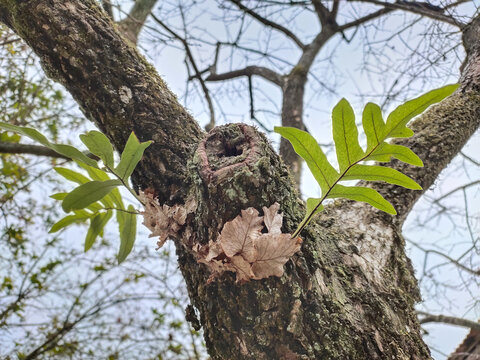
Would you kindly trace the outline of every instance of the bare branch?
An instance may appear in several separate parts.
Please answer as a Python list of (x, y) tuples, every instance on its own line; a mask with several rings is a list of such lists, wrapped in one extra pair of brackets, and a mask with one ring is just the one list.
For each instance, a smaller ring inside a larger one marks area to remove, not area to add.
[(393, 9), (385, 8), (384, 8), (355, 20), (345, 24), (339, 26), (339, 30), (342, 31), (346, 30), (353, 27), (356, 27), (364, 23), (379, 17), (393, 11)]
[(0, 142), (0, 153), (17, 154), (28, 154), (41, 156), (45, 156), (64, 159), (71, 160), (71, 159), (54, 151), (49, 148), (42, 146), (36, 145), (22, 144), (6, 142)]
[(443, 13), (443, 8), (432, 5), (428, 3), (411, 2), (403, 1), (399, 1), (392, 3), (387, 2), (378, 0), (347, 0), (353, 2), (360, 2), (369, 3), (381, 6), (393, 10), (397, 9), (406, 11), (423, 16), (447, 23), (462, 29), (466, 24), (450, 16)]
[[(398, 161), (393, 161), (391, 167), (413, 178), (423, 187), (423, 191), (411, 191), (394, 185), (380, 184), (371, 185), (389, 200), (398, 212), (394, 220), (397, 225), (401, 225), (417, 200), (418, 200), (426, 189), (430, 188), (439, 174), (457, 154), (480, 126), (480, 119), (478, 115), (479, 107), (477, 102), (471, 99), (477, 99), (480, 95), (476, 89), (480, 80), (477, 74), (480, 63), (478, 33), (480, 29), (480, 17), (476, 17), (463, 31), (463, 40), (467, 54), (466, 65), (459, 81), (460, 87), (456, 92), (438, 104), (430, 108), (424, 113), (413, 121), (409, 126), (414, 131), (414, 135), (410, 138), (396, 139), (392, 143), (410, 147), (423, 161), (425, 167), (414, 167)], [(438, 134), (443, 134), (439, 138)]]
[(438, 203), (444, 199), (448, 197), (454, 193), (461, 190), (464, 190), (472, 186), (474, 186), (480, 184), (480, 180), (479, 180), (468, 183), (462, 186), (457, 187), (445, 194), (438, 198), (434, 200), (434, 203)]
[(152, 18), (161, 26), (168, 32), (183, 44), (185, 51), (190, 62), (195, 72), (195, 76), (199, 81), (209, 108), (210, 116), (210, 123), (206, 126), (211, 130), (215, 125), (215, 114), (212, 100), (210, 96), (209, 91), (202, 77), (189, 46), (187, 40), (178, 34), (158, 18), (152, 14)]
[(337, 31), (337, 30), (330, 27), (324, 27), (322, 30), (306, 48), (302, 54), (298, 62), (296, 67), (301, 69), (306, 73), (308, 73), (313, 62), (315, 58), (321, 49), (326, 43)]
[(465, 271), (473, 275), (478, 276), (480, 275), (480, 269), (478, 270), (474, 270), (464, 265), (457, 260), (456, 260), (445, 254), (437, 250), (433, 249), (427, 249), (423, 247), (417, 243), (409, 239), (407, 239), (408, 242), (425, 253), (425, 254), (429, 254), (430, 253), (438, 255), (444, 258), (448, 261), (456, 266), (460, 269)]
[(220, 81), (227, 80), (243, 76), (252, 76), (254, 75), (259, 76), (279, 86), (283, 86), (284, 82), (284, 77), (276, 72), (268, 68), (260, 66), (248, 66), (244, 68), (220, 74), (210, 74), (204, 81)]
[(7, 40), (0, 43), (0, 46), (2, 46), (6, 45), (20, 41), (22, 40), (19, 38), (15, 38), (13, 39)]
[(449, 324), (463, 327), (473, 329), (480, 330), (480, 323), (466, 319), (449, 316), (441, 315), (435, 315), (421, 311), (417, 311), (418, 315), (425, 316), (419, 320), (420, 324), (428, 323), (432, 322)]
[(460, 0), (446, 5), (444, 8), (444, 9), (448, 9), (454, 7), (455, 7), (463, 3), (469, 2), (472, 0)]
[(327, 7), (322, 4), (321, 0), (312, 0), (312, 3), (322, 26), (326, 26), (328, 23), (333, 24), (335, 23), (335, 18), (330, 12)]
[[(38, 145), (23, 144), (7, 142), (0, 142), (0, 153), (15, 154), (27, 154), (40, 156), (44, 156), (69, 160), (72, 160), (70, 158), (58, 153), (51, 149), (44, 146)], [(96, 155), (89, 153), (85, 153), (85, 155), (94, 160), (100, 160)]]
[(461, 156), (468, 160), (477, 166), (480, 166), (480, 162), (477, 161), (471, 157), (466, 154), (462, 151), (461, 153), (460, 151)]
[(248, 76), (248, 84), (250, 103), (250, 115), (251, 119), (254, 119), (255, 117), (254, 98), (253, 93), (252, 77), (250, 76)]
[(298, 45), (302, 49), (306, 48), (304, 43), (294, 34), (288, 29), (281, 25), (271, 21), (267, 19), (250, 9), (243, 5), (240, 0), (230, 0), (230, 2), (234, 3), (237, 7), (257, 20), (265, 25), (277, 30), (281, 32), (288, 37)]
[(338, 13), (339, 5), (340, 1), (338, 0), (334, 0), (333, 3), (331, 11), (330, 11), (334, 19), (335, 19)]
[(250, 116), (251, 120), (255, 121), (265, 132), (270, 133), (273, 131), (265, 127), (265, 126), (262, 122), (258, 120), (255, 114), (254, 97), (253, 90), (252, 77), (248, 75), (248, 87), (249, 91), (250, 107)]

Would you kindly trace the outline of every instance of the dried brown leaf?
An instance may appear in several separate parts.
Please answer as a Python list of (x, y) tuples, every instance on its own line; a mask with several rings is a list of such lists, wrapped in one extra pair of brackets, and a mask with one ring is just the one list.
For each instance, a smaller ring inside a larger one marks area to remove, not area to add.
[(255, 239), (261, 235), (263, 217), (258, 216), (259, 214), (257, 210), (253, 208), (249, 208), (241, 211), (241, 214), (231, 221), (226, 223), (225, 224), (220, 234), (219, 241), (225, 254), (231, 258), (237, 254), (241, 254), (245, 260), (252, 262), (256, 257), (256, 250), (254, 244)]
[(206, 261), (209, 261), (217, 257), (223, 253), (223, 250), (219, 242), (213, 242), (211, 239), (208, 244), (209, 248), (208, 252), (205, 258)]
[[(293, 254), (300, 250), (301, 238), (291, 239), (291, 234), (281, 234), (283, 215), (277, 213), (280, 205), (276, 203), (268, 208), (263, 207), (264, 217), (260, 216), (257, 210), (253, 208), (242, 210), (241, 214), (231, 221), (225, 224), (216, 242), (210, 241), (205, 245), (195, 244), (192, 249), (195, 254), (199, 263), (206, 264), (212, 273), (207, 282), (212, 282), (216, 276), (225, 271), (236, 272), (236, 282), (245, 282), (251, 279), (260, 279), (275, 276), (281, 277), (284, 271), (283, 266)], [(268, 231), (265, 235), (261, 233), (264, 223)]]
[(280, 207), (279, 203), (276, 202), (268, 208), (263, 206), (264, 216), (264, 223), (268, 230), (269, 234), (281, 234), (281, 228), (283, 220), (283, 214), (279, 214), (277, 213)]
[(255, 277), (252, 271), (252, 265), (248, 262), (241, 256), (237, 255), (230, 259), (231, 262), (227, 264), (227, 269), (236, 273), (236, 282), (245, 282)]
[(184, 225), (187, 217), (187, 212), (185, 208), (182, 206), (176, 205), (172, 208), (172, 217), (178, 225)]
[(159, 237), (159, 241), (157, 243), (157, 249), (163, 246), (169, 236), (177, 236), (179, 232), (185, 224), (188, 213), (193, 212), (196, 207), (196, 203), (193, 198), (188, 200), (184, 206), (178, 205), (177, 204), (172, 207), (165, 204), (162, 206), (154, 196), (154, 193), (145, 191), (147, 192), (140, 192), (140, 198), (145, 205), (145, 209), (143, 213), (144, 219), (143, 223), (151, 232), (150, 237)]
[(215, 260), (207, 261), (203, 259), (199, 259), (198, 262), (207, 265), (212, 273), (217, 273), (219, 274), (229, 269), (227, 269), (227, 268), (223, 262), (219, 260)]
[(299, 238), (291, 238), (290, 234), (262, 234), (256, 241), (257, 255), (257, 259), (252, 265), (252, 270), (256, 279), (266, 278), (270, 276), (282, 277), (284, 271), (283, 266), (289, 259), (291, 256), (299, 250), (302, 240)]

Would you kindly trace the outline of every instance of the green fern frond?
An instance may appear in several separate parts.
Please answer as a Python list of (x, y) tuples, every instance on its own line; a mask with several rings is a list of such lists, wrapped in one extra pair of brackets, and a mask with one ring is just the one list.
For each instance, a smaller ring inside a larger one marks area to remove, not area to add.
[(411, 189), (418, 190), (423, 189), (414, 180), (394, 169), (376, 165), (372, 165), (361, 163), (367, 161), (387, 162), (394, 158), (415, 166), (423, 166), (423, 162), (412, 150), (400, 145), (390, 144), (385, 141), (391, 138), (411, 137), (414, 132), (406, 126), (410, 120), (424, 111), (431, 105), (440, 101), (455, 91), (458, 85), (450, 85), (434, 90), (398, 106), (388, 117), (386, 123), (383, 119), (380, 107), (372, 103), (368, 103), (363, 111), (362, 122), (367, 141), (366, 151), (360, 146), (354, 112), (347, 100), (342, 98), (332, 111), (332, 122), (333, 136), (339, 168), (339, 172), (331, 164), (315, 139), (308, 133), (292, 127), (275, 127), (274, 131), (289, 140), (297, 154), (303, 158), (323, 192), (321, 198), (307, 198), (307, 211), (305, 217), (293, 235), (297, 236), (313, 217), (317, 213), (323, 209), (323, 201), (328, 198), (344, 198), (368, 203), (378, 209), (394, 215), (396, 212), (392, 205), (386, 200), (374, 189), (362, 187), (341, 185), (340, 182), (351, 180), (381, 181)]

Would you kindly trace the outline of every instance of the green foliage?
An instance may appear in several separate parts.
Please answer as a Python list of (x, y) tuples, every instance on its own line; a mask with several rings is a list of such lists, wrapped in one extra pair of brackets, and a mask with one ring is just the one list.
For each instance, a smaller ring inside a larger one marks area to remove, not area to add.
[(63, 210), (68, 213), (73, 210), (77, 210), (86, 208), (89, 205), (104, 198), (108, 194), (116, 187), (122, 184), (120, 180), (111, 179), (104, 181), (90, 181), (81, 185), (70, 192), (63, 200), (62, 205)]
[(97, 237), (102, 233), (104, 228), (112, 216), (112, 210), (108, 210), (104, 213), (97, 213), (94, 217), (90, 218), (90, 224), (85, 241), (85, 245), (84, 250), (87, 251), (92, 247)]
[(76, 211), (74, 215), (70, 215), (65, 217), (61, 219), (52, 226), (49, 232), (50, 233), (54, 233), (72, 224), (78, 223), (82, 223), (84, 222), (93, 216), (93, 214), (92, 213), (85, 210), (80, 210), (82, 211)]
[(129, 137), (126, 144), (124, 149), (119, 163), (115, 169), (115, 173), (117, 174), (119, 178), (125, 181), (130, 177), (141, 158), (145, 149), (151, 144), (151, 141), (140, 143), (138, 139), (132, 131)]
[(304, 159), (321, 189), (322, 198), (308, 198), (306, 215), (293, 235), (297, 236), (303, 228), (307, 225), (314, 215), (323, 209), (322, 202), (328, 198), (344, 198), (365, 202), (381, 210), (394, 215), (396, 212), (392, 205), (375, 190), (371, 188), (341, 185), (340, 182), (351, 180), (381, 181), (416, 190), (422, 190), (421, 186), (407, 176), (394, 169), (382, 166), (367, 164), (362, 162), (369, 161), (389, 162), (392, 157), (409, 164), (417, 166), (424, 166), (422, 161), (412, 150), (400, 145), (390, 144), (385, 141), (391, 138), (411, 137), (414, 132), (406, 126), (411, 119), (426, 110), (429, 106), (442, 100), (456, 89), (458, 85), (450, 85), (434, 90), (399, 106), (389, 115), (385, 123), (380, 107), (372, 103), (368, 103), (363, 111), (362, 122), (367, 141), (366, 151), (360, 146), (354, 112), (347, 100), (343, 99), (334, 107), (332, 114), (332, 126), (339, 171), (331, 164), (315, 139), (308, 133), (295, 128), (287, 127), (275, 127), (275, 131), (290, 141), (295, 151)]
[(121, 230), (120, 233), (120, 237), (121, 241), (118, 256), (118, 261), (121, 262), (124, 260), (131, 251), (135, 240), (136, 230), (136, 214), (134, 213), (135, 209), (132, 205), (129, 205), (128, 210), (130, 212), (117, 212), (117, 221)]
[[(105, 135), (97, 131), (92, 131), (80, 136), (81, 141), (85, 144), (90, 152), (100, 158), (106, 168), (100, 168), (96, 161), (74, 147), (69, 145), (52, 143), (45, 136), (35, 129), (0, 122), (0, 128), (26, 136), (55, 151), (60, 154), (73, 160), (88, 173), (88, 177), (71, 169), (60, 167), (53, 168), (57, 173), (66, 179), (80, 185), (68, 193), (58, 193), (51, 196), (55, 200), (62, 201), (62, 209), (67, 213), (72, 213), (61, 219), (52, 226), (50, 233), (56, 232), (70, 225), (89, 221), (90, 225), (85, 240), (85, 251), (89, 250), (102, 233), (105, 226), (112, 217), (112, 211), (116, 210), (116, 218), (119, 226), (120, 242), (120, 249), (117, 257), (119, 262), (123, 262), (133, 248), (136, 232), (136, 216), (137, 212), (132, 205), (125, 207), (118, 187), (122, 185), (138, 199), (135, 193), (128, 185), (128, 180), (141, 159), (146, 148), (150, 145), (152, 141), (140, 142), (132, 131), (116, 168), (114, 163), (113, 146)], [(109, 174), (113, 175), (117, 179), (111, 179)]]
[(106, 136), (102, 133), (98, 131), (93, 130), (85, 134), (80, 135), (81, 140), (87, 147), (91, 153), (100, 157), (107, 168), (113, 168), (114, 164), (113, 148), (110, 142)]
[(0, 128), (26, 136), (39, 143), (55, 151), (60, 154), (69, 158), (83, 162), (91, 166), (97, 167), (97, 163), (92, 159), (89, 158), (83, 153), (74, 147), (69, 145), (61, 144), (56, 144), (51, 142), (42, 134), (39, 131), (32, 128), (20, 126), (16, 126), (8, 123), (0, 122)]

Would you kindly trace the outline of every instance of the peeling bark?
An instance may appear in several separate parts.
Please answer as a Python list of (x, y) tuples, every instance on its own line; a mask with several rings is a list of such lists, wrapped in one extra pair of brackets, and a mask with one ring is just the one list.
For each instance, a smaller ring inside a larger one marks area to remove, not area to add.
[[(197, 210), (187, 216), (185, 226), (175, 239), (180, 268), (184, 276), (192, 303), (199, 311), (209, 353), (214, 359), (429, 359), (431, 354), (421, 338), (414, 305), (420, 298), (416, 281), (409, 261), (404, 252), (404, 241), (400, 233), (400, 224), (421, 194), (396, 187), (377, 185), (401, 211), (400, 221), (394, 221), (391, 216), (372, 210), (365, 204), (340, 201), (331, 205), (304, 231), (302, 248), (285, 266), (283, 278), (270, 278), (239, 285), (231, 273), (222, 274), (216, 281), (208, 283), (209, 272), (205, 266), (196, 262), (191, 249), (196, 245), (215, 241), (224, 223), (236, 217), (242, 209), (253, 207), (259, 210), (278, 201), (284, 214), (283, 233), (292, 232), (302, 218), (304, 210), (289, 172), (264, 135), (245, 125), (233, 124), (213, 129), (206, 137), (146, 61), (117, 34), (112, 23), (93, 0), (32, 0), (25, 2), (0, 0), (0, 18), (24, 38), (40, 57), (47, 74), (65, 85), (85, 112), (121, 151), (130, 131), (134, 130), (141, 140), (155, 140), (134, 174), (137, 187), (155, 191), (161, 203), (183, 203), (188, 196), (196, 198)], [(462, 79), (462, 87), (456, 94), (414, 122), (416, 137), (406, 140), (427, 164), (426, 169), (401, 169), (427, 188), (478, 126), (479, 82), (478, 46), (467, 48), (468, 60)], [(474, 22), (467, 34), (476, 34), (478, 25)], [(478, 41), (478, 36), (465, 36), (464, 41)]]

